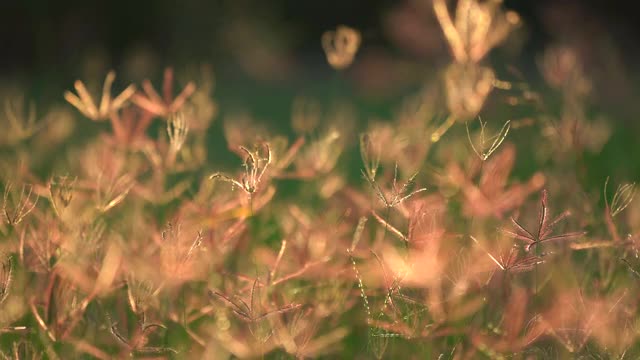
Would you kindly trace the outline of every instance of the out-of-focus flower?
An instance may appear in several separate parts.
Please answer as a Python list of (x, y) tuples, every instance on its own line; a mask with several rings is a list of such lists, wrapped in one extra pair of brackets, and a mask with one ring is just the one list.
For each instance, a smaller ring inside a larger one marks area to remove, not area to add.
[(594, 119), (588, 118), (581, 105), (575, 104), (568, 105), (559, 119), (551, 117), (543, 117), (544, 122), (543, 135), (552, 140), (554, 146), (547, 149), (540, 149), (541, 153), (547, 152), (546, 156), (556, 156), (586, 150), (592, 153), (598, 153), (607, 142), (612, 132), (611, 127), (604, 117), (598, 117)]
[(195, 69), (187, 69), (185, 77), (197, 79), (197, 90), (190, 96), (189, 101), (182, 106), (180, 111), (188, 118), (190, 127), (195, 132), (205, 132), (218, 114), (219, 110), (216, 102), (213, 97), (215, 88), (215, 79), (213, 70), (209, 65), (205, 64)]
[[(535, 173), (526, 183), (508, 182), (516, 157), (516, 150), (513, 144), (507, 143), (491, 158), (484, 163), (481, 169), (477, 166), (466, 174), (458, 164), (450, 164), (447, 169), (448, 179), (455, 185), (460, 187), (464, 197), (463, 210), (466, 215), (480, 218), (491, 216), (501, 218), (507, 213), (519, 207), (527, 198), (530, 194), (541, 189), (545, 182), (545, 176), (540, 173)], [(477, 186), (473, 179), (479, 176)]]
[(331, 171), (334, 167), (338, 159), (342, 152), (344, 145), (342, 141), (341, 133), (336, 128), (329, 128), (316, 140), (312, 142), (300, 152), (299, 156), (295, 158), (294, 162), (299, 176), (304, 177), (312, 177), (321, 174), (325, 174)]
[[(564, 290), (556, 295), (550, 308), (539, 317), (535, 326), (545, 333), (552, 336), (568, 351), (572, 353), (578, 352), (586, 345), (590, 338), (595, 337), (605, 346), (629, 344), (633, 340), (632, 330), (628, 326), (635, 326), (623, 320), (624, 314), (621, 310), (624, 305), (623, 300), (625, 294), (613, 296), (609, 298), (601, 298), (587, 297), (580, 289)], [(616, 329), (616, 335), (622, 335), (617, 339), (612, 336), (612, 329)]]
[(73, 132), (75, 125), (75, 120), (72, 111), (66, 107), (58, 105), (50, 109), (45, 115), (41, 123), (43, 128), (46, 126), (46, 131), (39, 131), (35, 134), (34, 145), (44, 149), (45, 147), (49, 151), (53, 146), (62, 144)]
[(294, 99), (292, 106), (291, 123), (294, 130), (298, 133), (305, 134), (313, 132), (319, 126), (321, 115), (320, 108), (320, 104), (316, 101), (312, 99), (301, 97)]
[(434, 0), (433, 4), (435, 13), (450, 47), (456, 62), (462, 63), (479, 61), (494, 47), (503, 41), (514, 27), (520, 22), (519, 16), (513, 11), (503, 12), (501, 8), (502, 0), (490, 0), (481, 2), (477, 0), (458, 0), (455, 15), (455, 20), (452, 20), (444, 0)]
[(223, 126), (225, 138), (227, 142), (227, 148), (237, 153), (237, 149), (241, 146), (257, 142), (261, 140), (270, 138), (268, 131), (262, 122), (259, 122), (248, 113), (244, 111), (230, 114), (225, 117)]
[(130, 107), (123, 110), (121, 114), (117, 112), (113, 113), (110, 118), (113, 132), (113, 140), (120, 146), (140, 147), (145, 140), (145, 132), (152, 120), (151, 114), (133, 107)]
[(172, 224), (170, 222), (161, 233), (161, 263), (165, 276), (165, 282), (169, 284), (179, 284), (193, 279), (200, 274), (205, 264), (202, 260), (202, 244), (203, 236), (201, 231), (195, 231), (194, 234), (183, 234), (181, 223)]
[(69, 91), (65, 91), (64, 96), (66, 100), (88, 118), (94, 121), (100, 121), (108, 119), (111, 114), (123, 107), (127, 100), (128, 100), (135, 94), (135, 85), (131, 84), (117, 96), (112, 101), (111, 96), (111, 88), (116, 75), (114, 71), (110, 71), (107, 75), (104, 83), (101, 102), (98, 109), (89, 92), (82, 81), (78, 80), (73, 84), (78, 94), (76, 95)]
[(491, 68), (471, 63), (453, 63), (445, 70), (444, 77), (448, 108), (455, 119), (462, 121), (473, 118), (479, 113), (483, 106), (487, 97), (493, 88), (495, 79), (495, 74)]
[(335, 31), (327, 31), (322, 35), (321, 42), (328, 62), (334, 69), (341, 70), (347, 68), (353, 61), (360, 45), (361, 41), (361, 36), (359, 31), (347, 26), (341, 25), (337, 27)]
[(591, 89), (591, 82), (584, 76), (583, 66), (576, 51), (570, 47), (557, 45), (547, 49), (542, 57), (539, 61), (539, 66), (545, 79), (549, 85), (555, 88), (562, 88), (577, 94), (587, 95)]
[(33, 101), (29, 102), (27, 108), (24, 107), (22, 97), (17, 97), (13, 99), (6, 99), (4, 105), (5, 115), (2, 120), (4, 130), (0, 138), (0, 144), (4, 144), (13, 145), (31, 137), (39, 130), (43, 127), (44, 122), (36, 123), (36, 107)]
[(194, 82), (188, 82), (179, 95), (174, 98), (172, 92), (174, 76), (172, 67), (164, 70), (164, 76), (162, 90), (162, 96), (156, 91), (151, 83), (148, 79), (143, 81), (142, 87), (145, 95), (138, 93), (132, 95), (132, 102), (141, 108), (157, 116), (167, 116), (179, 110), (185, 103), (188, 98), (195, 92), (196, 88)]

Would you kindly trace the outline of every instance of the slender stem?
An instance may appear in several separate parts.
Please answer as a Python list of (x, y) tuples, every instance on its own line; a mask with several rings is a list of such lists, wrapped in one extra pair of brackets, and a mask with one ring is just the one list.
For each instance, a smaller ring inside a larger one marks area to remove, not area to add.
[(434, 143), (438, 142), (443, 135), (448, 131), (455, 122), (456, 118), (452, 115), (449, 115), (445, 121), (437, 130), (432, 133), (431, 137), (431, 141)]
[(391, 207), (387, 206), (386, 209), (387, 210), (385, 216), (385, 224), (383, 233), (383, 237), (382, 242), (386, 241), (386, 236), (388, 229), (389, 220)]
[[(534, 266), (534, 299), (537, 299), (538, 275), (538, 262), (536, 262)], [(535, 246), (535, 254), (536, 256), (540, 256), (539, 246), (539, 242), (537, 242)]]

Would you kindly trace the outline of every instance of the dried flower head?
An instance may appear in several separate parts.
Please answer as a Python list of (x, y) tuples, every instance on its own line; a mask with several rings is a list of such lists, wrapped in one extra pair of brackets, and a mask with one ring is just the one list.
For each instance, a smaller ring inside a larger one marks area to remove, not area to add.
[(339, 25), (335, 31), (328, 31), (323, 34), (321, 39), (322, 45), (326, 55), (328, 63), (335, 69), (340, 70), (347, 68), (352, 63), (361, 42), (361, 36), (359, 31), (344, 25)]
[(544, 263), (544, 259), (540, 256), (534, 255), (520, 256), (518, 253), (518, 248), (515, 246), (511, 246), (508, 252), (501, 252), (496, 256), (492, 255), (489, 251), (485, 249), (475, 237), (470, 235), (470, 238), (483, 250), (493, 263), (499, 267), (503, 271), (513, 273), (525, 272), (533, 270), (536, 265)]
[(231, 183), (233, 187), (237, 186), (245, 192), (250, 198), (258, 189), (262, 180), (262, 178), (272, 161), (272, 154), (269, 144), (265, 142), (262, 147), (264, 152), (266, 153), (266, 157), (261, 157), (259, 150), (252, 151), (243, 146), (240, 146), (240, 150), (246, 154), (243, 166), (245, 169), (244, 174), (240, 180), (234, 179), (226, 175), (219, 173), (215, 173), (209, 176), (209, 179), (215, 180), (218, 179)]
[(362, 170), (362, 174), (374, 191), (376, 195), (383, 204), (388, 209), (396, 207), (404, 202), (404, 201), (417, 194), (428, 190), (425, 188), (421, 188), (416, 190), (410, 191), (411, 186), (412, 187), (419, 172), (416, 172), (410, 176), (408, 180), (399, 188), (397, 183), (398, 173), (398, 167), (396, 163), (394, 171), (394, 175), (390, 192), (386, 191), (378, 184), (376, 180), (369, 177), (365, 170)]
[(113, 208), (123, 201), (135, 184), (135, 180), (128, 174), (124, 174), (118, 177), (111, 179), (105, 179), (101, 172), (97, 179), (96, 194), (95, 192), (96, 200), (96, 205), (99, 211), (106, 212)]
[(249, 329), (254, 337), (261, 342), (265, 342), (272, 334), (271, 325), (266, 321), (269, 316), (280, 314), (287, 313), (302, 307), (302, 304), (291, 303), (281, 307), (277, 307), (272, 305), (266, 306), (261, 290), (262, 285), (259, 284), (258, 279), (255, 279), (250, 291), (248, 302), (244, 300), (241, 296), (235, 296), (231, 297), (219, 292), (210, 290), (209, 293), (211, 300), (220, 300), (241, 320), (249, 324)]
[(5, 220), (10, 226), (14, 226), (20, 223), (36, 206), (38, 199), (38, 195), (34, 191), (33, 186), (29, 184), (24, 184), (19, 192), (13, 191), (13, 183), (7, 183), (4, 190), (2, 210)]
[(607, 190), (609, 179), (607, 176), (604, 187), (604, 196), (606, 207), (612, 217), (614, 217), (626, 209), (630, 205), (634, 198), (636, 190), (635, 183), (627, 183), (619, 185), (616, 190), (611, 201), (611, 204), (609, 204)]
[(127, 338), (121, 334), (118, 328), (118, 323), (112, 320), (108, 314), (107, 319), (109, 323), (109, 328), (111, 333), (118, 342), (121, 347), (132, 357), (156, 357), (162, 355), (167, 355), (171, 353), (175, 354), (179, 353), (174, 349), (169, 347), (153, 346), (148, 346), (149, 336), (155, 331), (159, 329), (167, 329), (167, 327), (161, 324), (147, 322), (146, 317), (143, 312), (142, 319), (138, 321), (138, 325), (133, 333)]
[(541, 197), (541, 203), (539, 215), (538, 228), (535, 232), (531, 232), (526, 229), (517, 221), (513, 217), (511, 220), (517, 231), (501, 230), (506, 234), (516, 239), (526, 242), (525, 250), (528, 251), (533, 247), (551, 241), (559, 241), (573, 239), (585, 235), (587, 232), (571, 232), (558, 235), (552, 235), (554, 226), (571, 214), (569, 211), (565, 211), (552, 220), (549, 219), (548, 196), (547, 191), (543, 189)]
[(65, 99), (72, 105), (78, 109), (84, 116), (94, 121), (99, 121), (108, 119), (112, 114), (124, 106), (127, 100), (133, 96), (135, 92), (135, 85), (130, 85), (112, 100), (111, 97), (111, 88), (116, 76), (114, 71), (110, 71), (107, 75), (104, 83), (101, 102), (98, 109), (95, 104), (89, 92), (82, 81), (78, 80), (73, 84), (78, 94), (76, 95), (69, 91), (64, 92)]
[(164, 70), (163, 89), (162, 98), (155, 89), (149, 80), (144, 80), (142, 86), (145, 94), (136, 93), (132, 97), (132, 102), (141, 108), (157, 116), (165, 117), (177, 111), (184, 105), (186, 101), (195, 91), (197, 86), (192, 82), (188, 82), (179, 95), (173, 98), (172, 91), (174, 76), (172, 67)]
[[(479, 116), (480, 127), (481, 125), (479, 136), (480, 140), (480, 144), (476, 146), (471, 138), (471, 135), (469, 129), (468, 122), (465, 124), (468, 138), (470, 144), (474, 152), (482, 161), (486, 161), (500, 146), (506, 137), (510, 129), (510, 120), (507, 120), (498, 133), (491, 138), (487, 139), (485, 134), (486, 122), (483, 122)], [(492, 141), (491, 144), (487, 149), (488, 142)]]
[(360, 137), (360, 153), (361, 157), (364, 167), (363, 173), (367, 179), (375, 179), (380, 163), (380, 158), (381, 150), (379, 142), (373, 142), (368, 134), (362, 134)]

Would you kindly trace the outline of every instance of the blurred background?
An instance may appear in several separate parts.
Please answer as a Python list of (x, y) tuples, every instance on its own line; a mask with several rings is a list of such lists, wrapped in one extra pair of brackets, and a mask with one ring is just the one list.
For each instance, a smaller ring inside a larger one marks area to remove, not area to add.
[[(349, 87), (348, 93), (375, 105), (388, 104), (432, 78), (450, 59), (447, 47), (428, 0), (306, 1), (281, 0), (143, 1), (67, 1), (26, 0), (22, 1), (3, 1), (0, 7), (0, 80), (6, 83), (19, 82), (31, 90), (33, 96), (62, 100), (62, 90), (71, 88), (74, 79), (101, 78), (110, 67), (117, 71), (120, 88), (127, 82), (138, 82), (144, 78), (159, 79), (165, 66), (174, 66), (177, 71), (205, 63), (211, 65), (216, 78), (216, 97), (222, 106), (256, 107), (266, 111), (267, 117), (277, 118), (288, 113), (291, 97), (295, 95), (324, 96), (330, 87), (333, 94)], [(539, 60), (545, 48), (554, 44), (569, 45), (577, 51), (593, 83), (593, 105), (601, 108), (621, 122), (631, 122), (640, 112), (640, 105), (634, 100), (638, 94), (638, 50), (635, 44), (639, 30), (631, 2), (617, 2), (614, 6), (605, 1), (551, 0), (529, 1), (514, 0), (505, 2), (505, 7), (516, 11), (522, 18), (522, 24), (503, 46), (491, 52), (488, 60), (495, 68), (500, 79), (512, 79), (504, 63), (518, 70), (530, 84), (540, 83)], [(339, 75), (326, 63), (320, 42), (321, 33), (341, 24), (361, 30), (363, 42), (353, 66)]]
[[(356, 27), (363, 33), (363, 43), (356, 63), (349, 76), (362, 96), (392, 96), (422, 80), (414, 75), (430, 66), (445, 63), (449, 59), (443, 37), (427, 1), (407, 0), (398, 1), (378, 0), (357, 1), (229, 0), (197, 1), (62, 1), (26, 0), (22, 1), (3, 1), (0, 7), (0, 76), (5, 81), (16, 78), (31, 83), (45, 81), (70, 87), (72, 80), (102, 68), (113, 68), (131, 81), (158, 75), (166, 65), (185, 66), (206, 62), (212, 65), (217, 77), (221, 95), (242, 95), (244, 81), (250, 81), (257, 86), (273, 87), (298, 93), (331, 75), (333, 71), (326, 64), (320, 44), (321, 33), (340, 24)], [(605, 1), (552, 0), (514, 1), (505, 2), (506, 8), (515, 10), (523, 18), (523, 26), (500, 51), (493, 51), (492, 57), (502, 56), (533, 80), (536, 75), (536, 60), (547, 45), (566, 42), (577, 49), (596, 84), (595, 89), (601, 101), (615, 111), (620, 104), (637, 107), (630, 99), (635, 97), (637, 72), (634, 66), (638, 61), (637, 35), (639, 31), (632, 2), (618, 2), (614, 7)], [(399, 63), (390, 74), (379, 74), (379, 80), (371, 79), (368, 70)], [(390, 88), (388, 81), (392, 76), (398, 78)]]

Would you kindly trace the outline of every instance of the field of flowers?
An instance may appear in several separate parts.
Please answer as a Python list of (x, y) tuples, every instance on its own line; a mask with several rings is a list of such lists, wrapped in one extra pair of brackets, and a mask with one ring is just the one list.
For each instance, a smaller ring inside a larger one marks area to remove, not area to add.
[(545, 83), (533, 85), (515, 67), (489, 60), (489, 53), (508, 42), (523, 25), (521, 17), (495, 0), (434, 0), (427, 3), (450, 57), (424, 83), (384, 112), (387, 116), (369, 116), (346, 84), (354, 72), (380, 86), (393, 86), (394, 76), (384, 77), (385, 61), (355, 70), (368, 40), (359, 30), (344, 24), (328, 30), (317, 40), (335, 77), (322, 98), (300, 95), (288, 100), (287, 118), (275, 127), (253, 111), (226, 111), (219, 101), (214, 68), (208, 65), (168, 68), (151, 79), (134, 82), (110, 72), (60, 86), (58, 99), (42, 101), (25, 87), (1, 86), (0, 180), (0, 359), (110, 359), (114, 358), (225, 359), (239, 358), (416, 359), (633, 359), (640, 357), (640, 232), (640, 202), (635, 197), (638, 166), (621, 161), (637, 148), (629, 129), (590, 106), (594, 86), (578, 52), (569, 45), (551, 45), (537, 58), (538, 72)]

